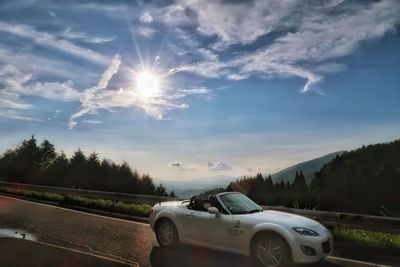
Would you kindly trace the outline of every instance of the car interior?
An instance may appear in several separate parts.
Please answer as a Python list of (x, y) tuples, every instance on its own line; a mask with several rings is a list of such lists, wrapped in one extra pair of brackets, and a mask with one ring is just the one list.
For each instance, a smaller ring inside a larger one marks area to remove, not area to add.
[(218, 209), (221, 214), (227, 214), (226, 210), (223, 207), (219, 202), (216, 196), (214, 195), (209, 195), (209, 196), (205, 198), (200, 196), (193, 196), (190, 200), (188, 207), (190, 209), (198, 211), (202, 211), (207, 212), (210, 207), (214, 207)]

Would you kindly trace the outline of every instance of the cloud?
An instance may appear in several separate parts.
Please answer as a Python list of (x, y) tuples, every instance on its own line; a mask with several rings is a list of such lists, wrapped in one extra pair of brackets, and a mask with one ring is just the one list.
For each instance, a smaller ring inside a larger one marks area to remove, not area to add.
[(146, 12), (140, 17), (139, 21), (140, 19), (140, 22), (144, 23), (149, 24), (154, 20), (152, 16), (147, 12)]
[(16, 66), (8, 64), (9, 65), (0, 65), (0, 108), (19, 109), (30, 109), (32, 106), (23, 102), (20, 97), (21, 96), (33, 95), (52, 100), (65, 101), (73, 101), (79, 99), (79, 92), (73, 87), (73, 83), (71, 81), (61, 82), (36, 82), (31, 74), (24, 73), (19, 69)]
[(138, 33), (143, 36), (147, 38), (151, 39), (153, 36), (157, 31), (154, 29), (150, 27), (146, 26), (138, 26), (136, 33)]
[(84, 120), (81, 122), (88, 124), (101, 124), (104, 122), (97, 120)]
[(223, 162), (218, 162), (212, 163), (214, 162), (209, 162), (208, 161), (207, 166), (210, 170), (217, 171), (221, 171), (232, 170), (232, 166), (227, 163)]
[(26, 25), (16, 24), (12, 24), (2, 21), (4, 22), (0, 22), (0, 31), (6, 32), (20, 37), (29, 39), (39, 45), (53, 48), (59, 50), (63, 52), (98, 64), (104, 64), (108, 61), (106, 57), (101, 54), (87, 48), (80, 47), (65, 39), (60, 39), (55, 36), (48, 33), (40, 32), (31, 27)]
[(80, 110), (71, 116), (69, 120), (69, 125), (68, 123), (70, 129), (75, 127), (77, 123), (76, 119), (88, 113), (95, 114), (97, 110), (103, 108), (110, 109), (98, 102), (94, 101), (98, 91), (106, 89), (110, 80), (113, 76), (118, 70), (121, 63), (121, 56), (118, 54), (116, 54), (113, 59), (111, 63), (102, 76), (100, 80), (96, 86), (87, 89), (82, 92), (80, 97), (81, 105)]
[[(301, 90), (321, 92), (318, 86), (327, 74), (346, 70), (347, 66), (340, 62), (341, 58), (352, 54), (362, 43), (377, 39), (395, 30), (400, 21), (400, 2), (389, 0), (348, 3), (340, 0), (323, 1), (316, 4), (291, 0), (271, 1), (176, 0), (172, 5), (166, 6), (149, 5), (146, 9), (140, 9), (130, 22), (135, 32), (151, 39), (156, 31), (165, 32), (165, 52), (160, 52), (163, 62), (157, 59), (154, 67), (160, 73), (169, 68), (162, 79), (182, 71), (209, 78), (229, 80), (245, 80), (255, 76), (268, 79), (297, 77), (306, 80)], [(152, 97), (143, 97), (135, 88), (133, 78), (118, 72), (133, 66), (121, 66), (122, 60), (119, 54), (115, 55), (97, 85), (87, 88), (95, 74), (82, 61), (108, 65), (111, 58), (84, 46), (96, 47), (96, 43), (108, 43), (115, 38), (105, 36), (95, 37), (72, 27), (56, 32), (44, 32), (34, 25), (20, 24), (0, 21), (0, 30), (4, 36), (35, 44), (33, 48), (21, 49), (4, 44), (0, 45), (0, 95), (0, 109), (5, 110), (23, 111), (34, 107), (25, 96), (33, 95), (52, 100), (68, 102), (79, 101), (80, 106), (69, 119), (69, 127), (74, 128), (83, 115), (95, 114), (100, 110), (114, 111), (119, 108), (137, 107), (156, 119), (168, 119), (165, 114), (170, 110), (189, 108), (183, 99), (193, 96), (207, 96), (211, 92), (208, 88), (200, 86), (175, 86), (172, 79), (166, 82), (159, 95)], [(81, 59), (78, 64), (43, 56), (36, 52), (36, 46), (47, 49), (54, 49)], [(115, 14), (120, 13), (125, 5), (74, 4), (72, 8), (81, 6), (91, 11), (102, 10)], [(55, 81), (54, 77), (63, 77), (62, 81)], [(51, 10), (50, 16), (57, 15)], [(116, 79), (109, 85), (115, 75)], [(46, 80), (50, 75), (52, 80)]]
[(171, 162), (167, 164), (167, 166), (178, 169), (180, 171), (195, 171), (197, 170), (199, 166), (195, 165), (186, 165), (181, 162), (177, 161), (173, 162)]
[[(303, 78), (307, 81), (301, 91), (308, 91), (320, 82), (327, 73), (342, 71), (346, 69), (345, 65), (331, 61), (351, 54), (363, 42), (380, 38), (387, 33), (395, 31), (400, 21), (400, 2), (391, 0), (385, 0), (377, 2), (365, 2), (347, 3), (338, 0), (322, 2), (318, 5), (310, 5), (306, 3), (288, 0), (284, 1), (203, 1), (195, 0), (185, 1), (181, 0), (168, 9), (175, 10), (181, 15), (175, 21), (173, 15), (167, 20), (163, 19), (167, 25), (187, 27), (188, 21), (182, 22), (182, 17), (189, 19), (188, 13), (193, 13), (190, 17), (192, 21), (197, 27), (199, 33), (217, 37), (216, 41), (209, 44), (213, 50), (197, 47), (198, 53), (202, 55), (204, 59), (172, 69), (173, 72), (185, 71), (210, 78), (222, 78), (234, 80), (248, 79), (252, 76), (259, 76), (263, 78), (273, 78), (298, 77)], [(245, 47), (258, 41), (257, 45), (244, 50), (241, 54), (234, 54), (233, 45), (241, 45)], [(219, 57), (220, 54), (225, 55), (231, 53), (231, 57)], [(198, 35), (192, 34), (191, 39), (196, 40)], [(259, 40), (268, 35), (267, 41)]]
[(19, 88), (32, 77), (29, 75), (25, 75), (18, 70), (18, 69), (11, 65), (0, 65), (0, 109), (17, 109), (22, 110), (31, 108), (31, 105), (26, 103), (21, 99), (19, 94), (13, 90), (15, 87)]
[(15, 88), (14, 91), (20, 94), (25, 95), (34, 95), (39, 96), (46, 99), (62, 101), (66, 102), (75, 101), (79, 99), (80, 94), (74, 87), (74, 83), (71, 81), (64, 82), (36, 82), (30, 85), (22, 86), (24, 87)]
[(192, 164), (183, 164), (182, 162), (178, 161), (174, 161), (167, 164), (167, 166), (171, 167), (176, 168), (181, 171), (193, 171), (197, 170), (210, 171), (223, 171), (232, 170), (232, 166), (227, 163), (223, 162), (209, 162), (205, 164), (204, 163)]
[(181, 13), (190, 11), (195, 13), (198, 16), (191, 16), (197, 18), (198, 31), (205, 35), (218, 35), (219, 41), (212, 46), (218, 50), (233, 44), (248, 44), (254, 42), (257, 38), (270, 32), (278, 27), (282, 23), (284, 18), (288, 16), (296, 8), (296, 1), (289, 0), (283, 1), (235, 1), (230, 3), (226, 1), (218, 0), (211, 0), (207, 1), (197, 0), (180, 0), (173, 10), (180, 10)]
[[(73, 63), (64, 61), (60, 61), (55, 58), (51, 57), (42, 56), (33, 52), (24, 52), (19, 49), (9, 47), (5, 47), (0, 45), (0, 64), (11, 65), (11, 64), (17, 68), (22, 72), (26, 73), (30, 73), (34, 76), (41, 75), (48, 75), (65, 79), (79, 79), (79, 81), (84, 81), (88, 80), (92, 78), (93, 74), (89, 68), (85, 66), (73, 64)], [(82, 77), (81, 73), (86, 73), (86, 75)], [(27, 61), (30, 64), (26, 64)]]
[(23, 73), (20, 69), (13, 65), (0, 65), (0, 108), (1, 116), (13, 119), (28, 121), (43, 121), (39, 119), (21, 115), (16, 111), (21, 111), (31, 109), (35, 106), (25, 102), (22, 97), (25, 96), (36, 96), (47, 99), (67, 102), (71, 101), (75, 101), (79, 99), (79, 92), (73, 87), (73, 83), (71, 81), (61, 82), (36, 82), (31, 74), (27, 73)]
[[(145, 113), (159, 120), (166, 119), (163, 114), (167, 111), (173, 109), (187, 109), (189, 105), (182, 103), (176, 103), (176, 101), (184, 98), (190, 95), (203, 95), (207, 94), (211, 91), (204, 87), (185, 89), (163, 88), (158, 96), (148, 97), (141, 95), (139, 91), (133, 86), (129, 86), (125, 88), (121, 87), (117, 90), (108, 88), (108, 84), (112, 77), (118, 72), (121, 62), (121, 57), (118, 53), (114, 57), (111, 63), (107, 69), (103, 74), (97, 86), (85, 90), (80, 93), (80, 99), (81, 105), (78, 111), (69, 118), (69, 122), (68, 124), (70, 129), (74, 128), (77, 124), (77, 119), (87, 114), (97, 114), (98, 110), (105, 110), (112, 111), (116, 108), (122, 108), (135, 107), (143, 109)], [(170, 72), (165, 75), (160, 75), (160, 79), (164, 79), (172, 74)], [(132, 83), (131, 79), (129, 82)]]
[(90, 36), (83, 32), (76, 31), (69, 27), (65, 31), (60, 34), (60, 36), (65, 38), (68, 39), (74, 39), (82, 41), (87, 43), (91, 43), (98, 44), (110, 42), (114, 40), (114, 37), (98, 37)]
[[(15, 95), (10, 95), (8, 96), (2, 93), (0, 93), (0, 108), (3, 109), (18, 109), (22, 110), (24, 109), (28, 109), (32, 107), (30, 104), (21, 103), (17, 96)], [(15, 99), (10, 99), (13, 98)]]
[(180, 162), (171, 162), (167, 165), (174, 167), (181, 167), (182, 165), (182, 163)]
[(27, 116), (23, 116), (18, 114), (13, 111), (7, 110), (9, 111), (1, 111), (0, 109), (0, 117), (3, 117), (9, 119), (15, 120), (19, 120), (33, 122), (41, 122), (44, 121), (40, 119)]
[(204, 87), (198, 87), (200, 88), (182, 89), (178, 89), (174, 91), (174, 93), (169, 96), (166, 96), (167, 99), (181, 99), (186, 97), (190, 95), (206, 95), (210, 93), (212, 91)]

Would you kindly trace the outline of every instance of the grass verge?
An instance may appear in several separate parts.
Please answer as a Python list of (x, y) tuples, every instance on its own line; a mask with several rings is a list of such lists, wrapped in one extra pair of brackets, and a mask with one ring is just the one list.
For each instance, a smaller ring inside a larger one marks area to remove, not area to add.
[(119, 201), (115, 201), (104, 199), (97, 199), (77, 196), (71, 195), (65, 195), (54, 193), (23, 189), (11, 187), (0, 187), (0, 191), (3, 192), (10, 193), (18, 195), (30, 197), (38, 199), (59, 202), (60, 204), (71, 205), (102, 210), (112, 212), (116, 212), (124, 214), (144, 217), (148, 217), (150, 213), (151, 206), (147, 204), (135, 204), (127, 203)]
[(395, 234), (369, 231), (356, 229), (342, 228), (336, 227), (333, 231), (333, 235), (337, 238), (342, 238), (348, 240), (359, 242), (367, 246), (379, 248), (391, 249), (400, 250), (400, 234)]

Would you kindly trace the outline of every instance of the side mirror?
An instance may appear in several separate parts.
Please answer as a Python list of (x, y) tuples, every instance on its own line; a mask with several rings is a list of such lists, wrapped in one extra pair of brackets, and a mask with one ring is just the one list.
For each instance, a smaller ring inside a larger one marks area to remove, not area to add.
[(218, 216), (219, 214), (219, 210), (215, 207), (211, 207), (209, 208), (208, 209), (208, 213)]

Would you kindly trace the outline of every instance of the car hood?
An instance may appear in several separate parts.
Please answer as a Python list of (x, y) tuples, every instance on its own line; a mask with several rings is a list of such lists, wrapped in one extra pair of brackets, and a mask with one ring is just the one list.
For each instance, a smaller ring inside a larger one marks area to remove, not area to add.
[(315, 227), (321, 225), (317, 221), (301, 216), (284, 212), (269, 210), (263, 210), (265, 211), (249, 214), (239, 215), (246, 221), (255, 223), (259, 224), (260, 223), (274, 223), (282, 225), (286, 225), (290, 227)]

